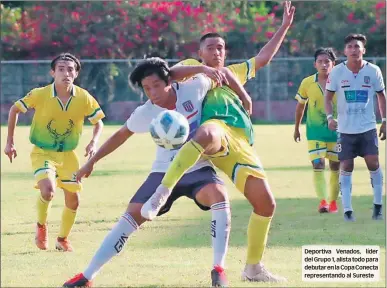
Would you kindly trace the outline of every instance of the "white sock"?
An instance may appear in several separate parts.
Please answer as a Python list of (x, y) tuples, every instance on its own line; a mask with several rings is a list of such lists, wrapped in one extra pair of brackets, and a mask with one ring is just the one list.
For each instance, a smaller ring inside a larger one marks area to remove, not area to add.
[(371, 182), (372, 188), (373, 186), (374, 199), (373, 203), (376, 204), (382, 205), (383, 184), (383, 174), (380, 168), (380, 166), (377, 170), (373, 171), (368, 171), (370, 172)]
[(340, 171), (339, 182), (340, 189), (342, 196), (342, 204), (344, 212), (344, 213), (348, 211), (353, 211), (352, 206), (351, 200), (352, 186), (352, 172), (347, 172), (342, 170)]
[(118, 255), (122, 250), (130, 235), (131, 234), (138, 229), (138, 225), (129, 213), (125, 213), (105, 238), (102, 243), (89, 265), (86, 269), (83, 274), (88, 280), (92, 280), (97, 274), (104, 264), (108, 262), (112, 257)]
[(211, 227), (212, 245), (214, 257), (213, 260), (213, 266), (219, 266), (224, 268), (225, 262), (225, 258), (227, 253), (228, 247), (229, 236), (231, 228), (231, 219), (230, 206), (228, 202), (220, 202), (215, 204), (211, 205), (212, 216)]

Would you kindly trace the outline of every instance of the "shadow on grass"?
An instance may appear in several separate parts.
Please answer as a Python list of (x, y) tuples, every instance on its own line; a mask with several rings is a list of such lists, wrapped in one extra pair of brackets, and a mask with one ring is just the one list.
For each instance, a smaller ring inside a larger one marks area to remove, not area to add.
[[(342, 212), (335, 214), (318, 214), (317, 209), (318, 203), (315, 198), (289, 199), (278, 199), (276, 213), (273, 219), (268, 240), (268, 246), (299, 247), (303, 245), (327, 244), (336, 245), (379, 245), (385, 248), (385, 231), (386, 227), (384, 221), (375, 221), (371, 219), (372, 211), (372, 196), (360, 196), (358, 197), (353, 197), (353, 205), (357, 221), (353, 223), (344, 222)], [(198, 213), (199, 220), (190, 222), (185, 225), (173, 230), (173, 224), (170, 228), (169, 235), (161, 238), (155, 237), (155, 241), (158, 245), (168, 247), (200, 247), (210, 245), (210, 228), (211, 212)], [(250, 204), (246, 201), (242, 199), (232, 201), (231, 205), (232, 209), (232, 222), (231, 229), (230, 246), (238, 247), (242, 247), (246, 246), (246, 232), (251, 210)], [(158, 221), (163, 220), (162, 216)]]

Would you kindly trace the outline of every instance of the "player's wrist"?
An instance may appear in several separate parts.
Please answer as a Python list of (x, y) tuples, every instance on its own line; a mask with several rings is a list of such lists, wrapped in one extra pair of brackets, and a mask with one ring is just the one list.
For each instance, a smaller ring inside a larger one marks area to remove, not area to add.
[(326, 118), (327, 118), (327, 120), (333, 119), (333, 115), (332, 114), (328, 114)]
[(385, 123), (387, 121), (386, 118), (382, 118), (382, 123)]

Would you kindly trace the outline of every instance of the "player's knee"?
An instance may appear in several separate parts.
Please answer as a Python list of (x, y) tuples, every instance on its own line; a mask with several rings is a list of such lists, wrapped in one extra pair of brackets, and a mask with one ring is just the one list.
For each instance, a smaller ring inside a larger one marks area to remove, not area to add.
[(139, 227), (140, 226), (147, 220), (141, 216), (141, 209), (143, 205), (142, 203), (129, 203), (126, 213), (130, 214)]
[(365, 160), (368, 170), (373, 171), (377, 170), (379, 167), (379, 161), (377, 156), (376, 155), (373, 155), (369, 156), (364, 156)]
[(346, 172), (352, 172), (354, 168), (354, 166), (353, 159), (351, 160), (344, 160), (340, 162), (340, 170), (342, 170)]
[(319, 158), (314, 160), (313, 159), (312, 164), (314, 169), (323, 169), (325, 168), (325, 164), (323, 159)]
[(334, 171), (338, 171), (339, 170), (340, 162), (336, 161), (330, 161), (329, 164), (330, 170)]
[(206, 150), (205, 153), (208, 154), (212, 154), (217, 152), (215, 148), (216, 148), (216, 146), (220, 146), (220, 136), (215, 126), (213, 125), (204, 125), (200, 127), (199, 128), (193, 138), (194, 141), (198, 143)]
[(209, 207), (217, 203), (223, 202), (227, 202), (228, 203), (229, 201), (226, 189), (224, 185), (218, 184), (212, 183), (214, 184), (209, 184), (202, 188), (196, 195), (196, 201), (198, 201), (201, 205)]
[(51, 201), (53, 199), (55, 191), (54, 190), (54, 186), (50, 183), (49, 182), (42, 184), (41, 182), (39, 186), (40, 189), (42, 198), (47, 201)]

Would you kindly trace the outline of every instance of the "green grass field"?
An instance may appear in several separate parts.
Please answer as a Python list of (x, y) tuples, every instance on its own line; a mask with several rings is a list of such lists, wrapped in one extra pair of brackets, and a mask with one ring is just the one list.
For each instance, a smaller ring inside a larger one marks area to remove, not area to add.
[[(304, 133), (302, 143), (296, 144), (292, 138), (292, 126), (283, 125), (256, 125), (256, 148), (268, 174), (270, 183), (277, 200), (277, 211), (272, 223), (264, 262), (267, 268), (288, 278), (285, 287), (355, 287), (385, 287), (385, 222), (371, 221), (372, 207), (372, 193), (368, 172), (362, 159), (357, 159), (353, 180), (353, 204), (357, 218), (356, 223), (344, 223), (341, 213), (318, 215), (317, 210), (318, 203), (313, 188), (311, 170)], [(92, 177), (85, 180), (78, 216), (71, 237), (76, 252), (70, 253), (60, 253), (53, 250), (64, 202), (62, 190), (57, 190), (49, 217), (50, 251), (40, 251), (33, 245), (36, 219), (35, 204), (38, 191), (32, 188), (34, 183), (29, 156), (32, 147), (28, 140), (29, 127), (18, 127), (15, 140), (18, 156), (12, 165), (4, 155), (1, 159), (2, 172), (1, 177), (1, 287), (58, 287), (71, 276), (83, 271), (103, 239), (126, 208), (128, 202), (148, 174), (154, 155), (155, 146), (149, 135), (136, 135), (120, 148), (98, 164)], [(180, 199), (168, 214), (142, 227), (129, 241), (123, 253), (108, 264), (96, 278), (95, 286), (115, 287), (119, 286), (144, 287), (172, 286), (209, 287), (212, 262), (211, 240), (209, 232), (211, 213), (200, 211), (190, 199)], [(301, 282), (301, 246), (316, 244), (349, 245), (381, 245), (381, 281), (376, 283), (322, 283)], [(251, 209), (244, 198), (224, 176), (230, 194), (232, 210), (232, 228), (229, 251), (227, 258), (227, 275), (231, 287), (267, 287), (267, 284), (245, 283), (239, 279), (246, 257), (246, 230)], [(79, 155), (83, 155), (85, 147), (91, 136), (91, 128), (87, 126), (78, 150)], [(106, 126), (101, 142), (112, 134), (119, 126)], [(1, 127), (1, 151), (3, 151), (7, 127)], [(385, 142), (380, 147), (383, 170), (385, 169)], [(270, 285), (277, 288), (285, 285)]]

